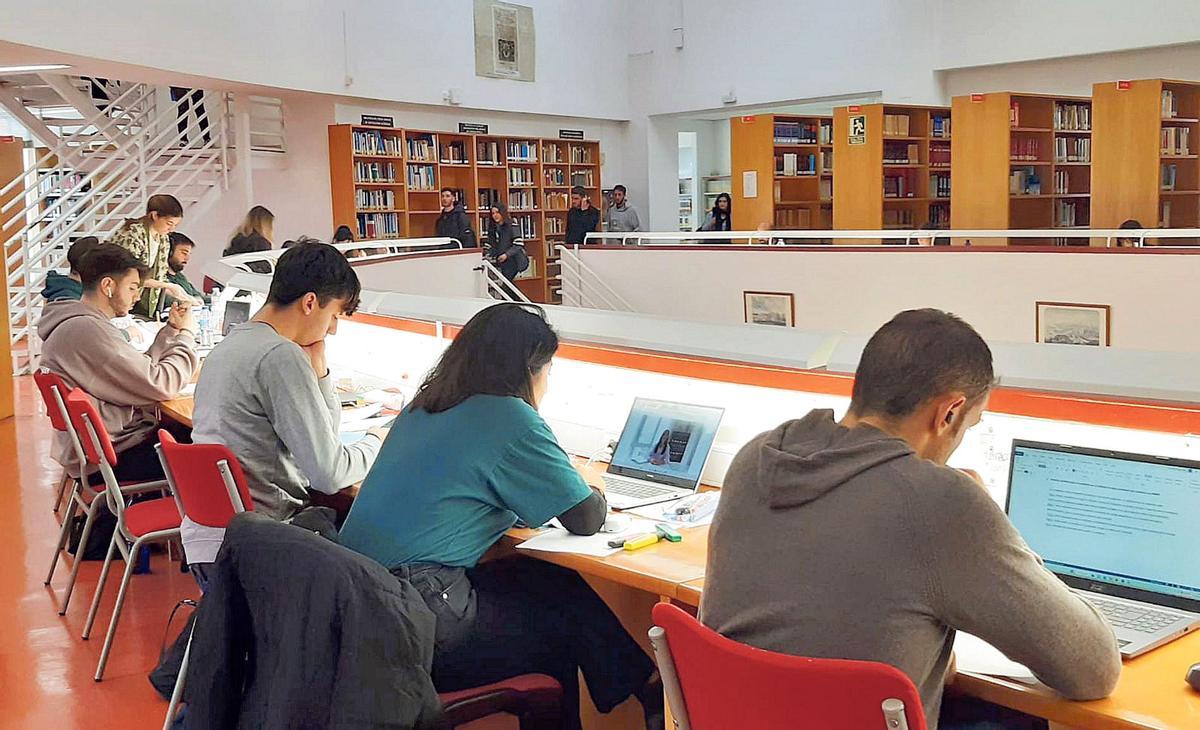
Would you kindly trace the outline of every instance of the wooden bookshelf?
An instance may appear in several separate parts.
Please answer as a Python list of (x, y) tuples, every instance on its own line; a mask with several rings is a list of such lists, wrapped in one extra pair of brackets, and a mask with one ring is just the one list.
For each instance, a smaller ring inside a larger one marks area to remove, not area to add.
[[(12, 346), (10, 332), (9, 301), (6, 275), (0, 283), (0, 420), (14, 416), (14, 391)], [(24, 140), (16, 137), (0, 137), (0, 189), (24, 174)], [(25, 195), (24, 185), (17, 185), (5, 195), (0, 197), (0, 207)], [(7, 228), (0, 228), (0, 240), (7, 241), (21, 228), (21, 221), (16, 221)], [(19, 245), (19, 241), (5, 251), (6, 257), (13, 254)], [(27, 338), (24, 343), (27, 348), (29, 343)], [(11, 213), (5, 217), (12, 217)]]
[[(462, 134), (439, 131), (335, 125), (329, 127), (331, 195), (335, 225), (349, 225), (361, 237), (426, 237), (435, 235), (442, 186), (454, 189), (470, 215), (481, 246), (485, 239), (490, 203), (497, 199), (507, 204), (532, 262), (530, 267), (516, 282), (519, 289), (534, 302), (560, 302), (560, 268), (552, 248), (564, 240), (571, 185), (578, 180), (599, 207), (601, 194), (601, 151), (597, 141), (549, 139), (530, 137)], [(380, 230), (381, 221), (388, 221), (396, 232)], [(394, 179), (380, 174), (394, 169)], [(381, 206), (364, 205), (364, 198)], [(391, 198), (378, 194), (390, 190)]]
[[(1125, 220), (1134, 219), (1146, 227), (1182, 228), (1200, 226), (1200, 160), (1197, 156), (1200, 142), (1200, 83), (1157, 79), (1094, 84), (1093, 89), (1095, 146), (1091, 180), (1095, 227), (1116, 228)], [(1200, 241), (1193, 239), (1147, 239), (1147, 244), (1176, 245), (1197, 245)], [(1170, 150), (1165, 147), (1167, 134), (1178, 139), (1177, 145)], [(1164, 104), (1164, 95), (1174, 99), (1173, 104)]]
[[(825, 229), (833, 226), (833, 122), (831, 117), (766, 114), (731, 118), (732, 227), (737, 230), (755, 230), (764, 224), (774, 229)], [(744, 174), (748, 172), (754, 172), (756, 187), (752, 196), (747, 195)], [(710, 211), (717, 194), (706, 191), (704, 217)]]
[[(951, 191), (953, 229), (1085, 228), (1090, 224), (1092, 118), (1090, 98), (1082, 97), (1037, 95), (1005, 92), (957, 96), (951, 101), (954, 126), (951, 155), (958, 173)], [(976, 243), (986, 245), (1050, 245), (1055, 243), (1087, 245), (1083, 239), (1013, 239), (982, 239)]]
[[(834, 109), (833, 126), (834, 158), (838, 164), (833, 186), (833, 227), (840, 229), (909, 229), (931, 224), (944, 228), (950, 225), (951, 198), (940, 193), (930, 176), (949, 177), (951, 156), (950, 109), (939, 107), (868, 104)], [(865, 123), (862, 134), (851, 140), (850, 119), (862, 117)], [(860, 245), (869, 241), (844, 239), (835, 242)]]

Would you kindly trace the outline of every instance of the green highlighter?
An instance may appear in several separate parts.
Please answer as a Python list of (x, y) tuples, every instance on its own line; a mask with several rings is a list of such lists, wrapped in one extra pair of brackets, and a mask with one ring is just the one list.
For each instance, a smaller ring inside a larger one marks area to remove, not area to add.
[(682, 535), (672, 527), (668, 525), (659, 523), (661, 524), (656, 524), (655, 529), (658, 535), (663, 539), (673, 543), (682, 542)]

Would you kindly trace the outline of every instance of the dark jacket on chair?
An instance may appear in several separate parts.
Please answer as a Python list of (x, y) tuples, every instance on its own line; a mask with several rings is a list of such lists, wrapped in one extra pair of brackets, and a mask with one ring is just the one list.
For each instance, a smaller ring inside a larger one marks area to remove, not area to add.
[(411, 584), (396, 579), (381, 565), (305, 530), (253, 513), (243, 513), (231, 520), (209, 587), (198, 610), (184, 695), (189, 704), (187, 723), (189, 728), (441, 728), (441, 706), (429, 675), (432, 661), (435, 618)]

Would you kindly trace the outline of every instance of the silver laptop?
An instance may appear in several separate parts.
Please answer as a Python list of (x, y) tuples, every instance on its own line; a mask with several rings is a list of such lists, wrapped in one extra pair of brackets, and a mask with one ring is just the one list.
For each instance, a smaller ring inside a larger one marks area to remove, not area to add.
[(1132, 658), (1200, 627), (1200, 530), (1196, 530), (1196, 516), (1200, 514), (1200, 462), (1070, 446), (1014, 440), (1006, 511), (1014, 525), (1050, 570), (1096, 606), (1112, 623), (1123, 657)]
[(609, 508), (622, 510), (680, 499), (695, 492), (713, 445), (718, 427), (723, 415), (723, 408), (685, 404), (637, 397), (634, 402), (604, 478), (605, 492)]

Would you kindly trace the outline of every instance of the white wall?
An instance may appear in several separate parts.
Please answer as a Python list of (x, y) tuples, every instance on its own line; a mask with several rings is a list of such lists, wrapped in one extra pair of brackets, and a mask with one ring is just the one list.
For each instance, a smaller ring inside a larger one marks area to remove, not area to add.
[(457, 253), (407, 256), (400, 259), (371, 262), (355, 262), (354, 267), (364, 289), (430, 296), (461, 297), (476, 297), (480, 295), (480, 274), (473, 269), (480, 265), (480, 254), (476, 249)]
[(723, 323), (744, 322), (743, 291), (791, 292), (795, 297), (796, 327), (809, 330), (840, 330), (867, 336), (902, 309), (932, 307), (954, 312), (973, 325), (989, 341), (1034, 342), (1036, 301), (1051, 301), (1111, 305), (1111, 342), (1113, 347), (1157, 351), (1200, 352), (1200, 329), (1195, 326), (1195, 281), (1200, 280), (1200, 255), (1144, 253), (1056, 253), (950, 250), (805, 251), (770, 248), (713, 251), (698, 247), (688, 250), (582, 248), (583, 261), (638, 312)]

